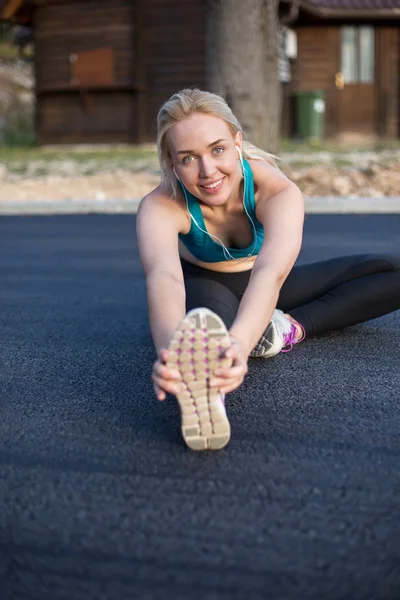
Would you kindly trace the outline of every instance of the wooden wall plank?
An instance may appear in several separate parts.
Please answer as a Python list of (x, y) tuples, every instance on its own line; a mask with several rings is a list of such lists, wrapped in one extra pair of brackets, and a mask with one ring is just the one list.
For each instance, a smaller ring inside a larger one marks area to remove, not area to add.
[(38, 117), (39, 121), (39, 143), (68, 143), (87, 141), (107, 141), (134, 142), (136, 138), (136, 126), (134, 97), (129, 92), (111, 93), (90, 94), (86, 97), (82, 94), (69, 94), (49, 95), (42, 98), (39, 106), (40, 110)]
[[(135, 29), (134, 18), (137, 0), (71, 0), (67, 3), (44, 5), (37, 9), (35, 15), (36, 61), (36, 79), (38, 94), (38, 138), (40, 143), (63, 141), (120, 141), (137, 142), (137, 102), (135, 64)], [(114, 65), (114, 82), (117, 89), (106, 91), (107, 86), (101, 91), (60, 93), (60, 90), (74, 89), (73, 76), (73, 65), (70, 61), (71, 55), (98, 50), (109, 47)], [(126, 91), (117, 91), (122, 87)]]
[(202, 0), (141, 0), (141, 11), (142, 35), (141, 42), (145, 65), (146, 105), (145, 127), (146, 139), (141, 141), (154, 141), (157, 114), (162, 104), (174, 93), (185, 87), (199, 87), (204, 89), (206, 84), (205, 51), (205, 44), (206, 2)]
[(399, 137), (399, 94), (400, 90), (399, 79), (400, 53), (399, 42), (400, 42), (399, 29), (394, 27), (388, 27), (384, 28), (377, 28), (377, 35), (379, 42), (379, 59), (378, 70), (380, 78), (379, 81), (379, 132), (381, 136), (394, 139)]
[(110, 2), (103, 0), (96, 2), (74, 0), (69, 4), (45, 6), (37, 10), (35, 16), (36, 58), (37, 70), (36, 77), (39, 90), (44, 87), (48, 89), (53, 85), (57, 87), (70, 85), (72, 75), (71, 71), (70, 56), (77, 53), (108, 47), (112, 49), (114, 55), (115, 73), (115, 83), (120, 84), (135, 83), (134, 62), (134, 3), (126, 0), (115, 0), (114, 8), (110, 8)]

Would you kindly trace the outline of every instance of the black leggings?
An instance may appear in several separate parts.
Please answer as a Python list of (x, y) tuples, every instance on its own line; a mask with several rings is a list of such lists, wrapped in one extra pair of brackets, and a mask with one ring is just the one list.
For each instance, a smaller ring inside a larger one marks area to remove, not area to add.
[[(309, 264), (294, 266), (281, 289), (277, 307), (297, 320), (304, 328), (308, 336), (334, 329), (341, 328), (369, 320), (400, 309), (400, 256), (390, 256), (373, 254), (342, 257)], [(221, 273), (198, 267), (182, 260), (186, 291), (186, 311), (196, 307), (203, 306), (212, 310), (220, 316), (228, 328), (232, 325), (241, 299), (249, 282), (251, 270), (237, 273)]]

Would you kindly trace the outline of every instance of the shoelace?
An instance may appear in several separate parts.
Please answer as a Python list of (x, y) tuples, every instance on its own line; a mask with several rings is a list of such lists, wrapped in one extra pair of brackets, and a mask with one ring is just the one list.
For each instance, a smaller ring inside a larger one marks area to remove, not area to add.
[[(303, 327), (299, 324), (302, 332), (302, 336), (298, 339), (296, 339), (298, 331), (294, 323), (291, 323), (291, 327), (289, 332), (283, 334), (283, 339), (284, 343), (281, 352), (285, 353), (289, 352), (293, 349), (293, 345), (294, 345), (304, 340), (305, 336), (305, 332)], [(289, 347), (286, 349), (287, 345)]]

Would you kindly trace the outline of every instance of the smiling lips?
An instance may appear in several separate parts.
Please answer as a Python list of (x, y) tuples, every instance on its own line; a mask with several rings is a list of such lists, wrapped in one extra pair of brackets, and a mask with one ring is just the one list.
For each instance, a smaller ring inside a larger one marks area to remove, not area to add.
[(221, 189), (225, 179), (225, 177), (224, 177), (214, 183), (206, 185), (199, 186), (203, 189), (208, 193), (213, 194), (217, 193)]

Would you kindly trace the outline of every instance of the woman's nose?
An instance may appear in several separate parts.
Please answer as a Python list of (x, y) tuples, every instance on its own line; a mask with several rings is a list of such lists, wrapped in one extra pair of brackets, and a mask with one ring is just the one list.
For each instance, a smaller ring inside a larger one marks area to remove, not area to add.
[(214, 171), (215, 170), (215, 166), (211, 158), (201, 158), (200, 161), (200, 172), (201, 176), (206, 177), (210, 176)]

